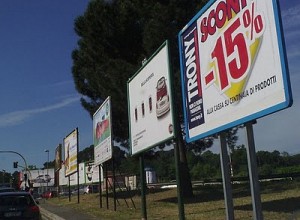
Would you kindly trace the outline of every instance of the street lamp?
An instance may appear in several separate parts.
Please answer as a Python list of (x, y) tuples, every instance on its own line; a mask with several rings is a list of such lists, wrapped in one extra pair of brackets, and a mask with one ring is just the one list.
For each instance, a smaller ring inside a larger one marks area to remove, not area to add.
[[(45, 150), (45, 151), (47, 154), (47, 167), (46, 165), (47, 171), (47, 177), (48, 179), (49, 174), (48, 176), (48, 172), (49, 158), (49, 150)], [(48, 191), (48, 180), (47, 178), (46, 180), (46, 185), (47, 183), (46, 187), (46, 191)]]

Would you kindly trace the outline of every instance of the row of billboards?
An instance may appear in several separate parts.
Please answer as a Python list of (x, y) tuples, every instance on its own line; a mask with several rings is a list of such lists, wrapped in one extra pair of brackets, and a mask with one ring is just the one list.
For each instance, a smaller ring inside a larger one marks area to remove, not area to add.
[[(238, 125), (264, 116), (286, 108), (292, 105), (292, 98), (285, 50), (279, 10), (276, 0), (257, 1), (231, 1), (215, 0), (208, 3), (178, 34), (182, 92), (186, 141), (191, 142), (208, 136)], [(131, 154), (137, 154), (166, 141), (174, 138), (176, 134), (173, 109), (173, 94), (168, 41), (166, 41), (143, 65), (127, 83), (129, 123)], [(112, 132), (111, 101), (109, 96), (93, 115), (93, 134), (95, 165), (99, 165), (112, 158)], [(77, 171), (78, 129), (74, 129), (64, 140), (64, 161), (66, 177)], [(61, 149), (57, 147), (57, 155), (61, 155)], [(57, 159), (58, 168), (61, 160)]]
[[(111, 117), (111, 108), (110, 97), (108, 97), (99, 108), (95, 113), (93, 117), (93, 130), (94, 152), (94, 156), (93, 167), (96, 167), (108, 160), (112, 158), (112, 140)], [(79, 135), (78, 128), (76, 128), (68, 135), (64, 138), (63, 142), (63, 146), (61, 145), (58, 146), (55, 151), (55, 171), (59, 171), (63, 170), (64, 176), (69, 177), (74, 174), (79, 172), (80, 168), (80, 164), (78, 164), (78, 154), (79, 148), (78, 137)], [(61, 155), (64, 151), (64, 157)]]
[[(185, 129), (185, 138), (188, 143), (253, 120), (286, 108), (292, 105), (292, 97), (285, 49), (279, 10), (277, 1), (273, 0), (234, 1), (212, 0), (178, 33), (179, 52), (181, 71), (181, 81)], [(169, 62), (168, 43), (165, 42), (138, 72), (128, 82), (128, 89), (131, 151), (133, 155), (174, 137), (174, 128), (172, 95), (170, 66)], [(158, 114), (159, 109), (164, 115)]]

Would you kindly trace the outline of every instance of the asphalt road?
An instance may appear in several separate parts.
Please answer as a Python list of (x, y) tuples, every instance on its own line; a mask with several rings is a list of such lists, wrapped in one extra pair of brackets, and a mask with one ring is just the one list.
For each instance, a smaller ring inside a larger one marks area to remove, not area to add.
[(98, 218), (80, 212), (75, 210), (74, 209), (59, 205), (54, 205), (47, 202), (47, 200), (40, 200), (40, 202), (39, 204), (43, 220), (95, 220)]

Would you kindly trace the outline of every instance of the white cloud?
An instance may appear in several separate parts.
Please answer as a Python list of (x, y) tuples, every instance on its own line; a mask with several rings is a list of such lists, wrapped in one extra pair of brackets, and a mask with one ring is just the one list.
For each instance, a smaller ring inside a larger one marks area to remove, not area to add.
[(27, 120), (28, 120), (33, 117), (37, 114), (47, 112), (65, 107), (72, 104), (73, 103), (79, 101), (79, 97), (68, 97), (58, 103), (44, 107), (32, 109), (22, 110), (11, 112), (6, 114), (0, 115), (0, 127), (12, 126), (20, 124)]

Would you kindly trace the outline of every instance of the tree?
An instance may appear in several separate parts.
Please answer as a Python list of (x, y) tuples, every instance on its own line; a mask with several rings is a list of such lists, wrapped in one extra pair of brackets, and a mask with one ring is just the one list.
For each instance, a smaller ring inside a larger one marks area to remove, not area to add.
[[(75, 24), (75, 31), (79, 37), (78, 48), (74, 50), (72, 54), (73, 64), (72, 72), (77, 91), (84, 96), (81, 99), (81, 104), (89, 113), (91, 117), (107, 96), (111, 96), (112, 100), (112, 110), (114, 138), (124, 146), (128, 145), (128, 127), (127, 94), (126, 84), (128, 79), (140, 68), (143, 59), (151, 56), (156, 49), (168, 38), (170, 41), (172, 62), (174, 77), (176, 103), (181, 103), (179, 76), (179, 64), (177, 34), (184, 26), (196, 13), (204, 2), (193, 0), (172, 0), (168, 1), (162, 0), (155, 1), (151, 0), (115, 0), (111, 1), (97, 0), (92, 0), (88, 6), (84, 14), (76, 19)], [(181, 137), (179, 140), (180, 169), (180, 173), (185, 174), (182, 178), (184, 196), (192, 196), (192, 191), (191, 184), (186, 157), (186, 146)], [(194, 142), (190, 147), (201, 149), (210, 146), (212, 143), (211, 139)], [(179, 107), (178, 112), (180, 122), (182, 122), (182, 111)]]

